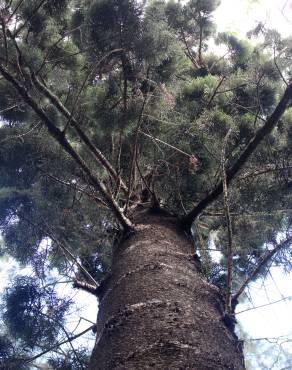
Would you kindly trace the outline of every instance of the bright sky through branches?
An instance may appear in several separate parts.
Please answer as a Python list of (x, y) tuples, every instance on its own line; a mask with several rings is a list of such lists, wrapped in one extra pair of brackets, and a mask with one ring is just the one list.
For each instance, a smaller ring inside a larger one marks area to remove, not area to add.
[(266, 25), (267, 28), (274, 28), (284, 36), (292, 36), (292, 0), (222, 0), (220, 5), (216, 11), (214, 19), (217, 26), (217, 30), (220, 32), (225, 31), (234, 32), (241, 37), (245, 37), (246, 33), (260, 22)]
[[(217, 25), (217, 30), (220, 32), (225, 31), (234, 32), (240, 37), (245, 38), (247, 32), (261, 22), (268, 28), (274, 28), (284, 36), (292, 36), (292, 0), (221, 0), (221, 4), (214, 15), (214, 20)], [(290, 328), (289, 325), (289, 312), (292, 313), (292, 304), (290, 300), (261, 309), (257, 309), (238, 315), (238, 319), (241, 321), (244, 328), (252, 337), (272, 337), (292, 333), (292, 324), (290, 319)], [(281, 274), (279, 269), (271, 271), (273, 278), (266, 280), (265, 285), (260, 281), (255, 284), (251, 284), (250, 291), (253, 301), (254, 306), (260, 306), (270, 301), (274, 301), (278, 299), (282, 296), (288, 296), (292, 295), (292, 290), (291, 277), (289, 285), (289, 276)], [(84, 293), (78, 293), (77, 303), (81, 306), (86, 306), (80, 314), (88, 319), (96, 320), (96, 302), (94, 297), (90, 298)], [(8, 264), (11, 272), (11, 261), (6, 260), (0, 264), (0, 287), (3, 287), (8, 273)], [(84, 327), (87, 327), (89, 323), (83, 322)], [(243, 310), (243, 307), (239, 307), (238, 311)], [(79, 328), (82, 330), (83, 326)]]
[[(285, 37), (292, 36), (292, 0), (222, 0), (221, 4), (214, 14), (214, 20), (217, 26), (217, 31), (222, 32), (226, 31), (235, 33), (238, 37), (245, 38), (248, 31), (254, 28), (260, 22), (264, 24), (267, 28), (275, 29)], [(290, 340), (292, 336), (292, 322), (290, 318), (292, 310), (292, 300), (290, 299), (260, 308), (244, 312), (237, 317), (242, 327), (248, 334), (251, 338), (268, 338), (289, 335)], [(284, 297), (292, 296), (292, 285), (291, 280), (292, 274), (283, 274), (279, 268), (272, 268), (270, 274), (266, 281), (260, 281), (251, 284), (248, 290), (248, 294), (251, 300), (248, 304), (238, 306), (237, 312), (250, 307), (258, 307), (281, 299)], [(278, 369), (275, 364), (274, 370)], [(257, 368), (253, 370), (261, 370)]]

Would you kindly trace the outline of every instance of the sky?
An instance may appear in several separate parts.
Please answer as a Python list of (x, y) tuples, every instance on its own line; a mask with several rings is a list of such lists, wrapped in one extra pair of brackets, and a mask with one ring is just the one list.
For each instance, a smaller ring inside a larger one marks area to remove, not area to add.
[[(269, 338), (290, 335), (290, 340), (292, 337), (292, 299), (287, 299), (270, 305), (269, 303), (277, 301), (286, 297), (292, 297), (292, 274), (288, 275), (283, 274), (279, 268), (272, 268), (269, 276), (264, 282), (260, 280), (250, 285), (247, 291), (248, 299), (246, 303), (238, 305), (237, 312), (243, 311), (249, 308), (266, 305), (263, 307), (242, 312), (236, 315), (244, 331), (253, 339), (264, 338)], [(214, 18), (218, 32), (227, 31), (235, 32), (239, 37), (244, 37), (248, 31), (256, 26), (259, 22), (263, 22), (267, 27), (277, 29), (283, 36), (292, 36), (292, 0), (222, 0), (220, 5), (214, 15)], [(72, 316), (72, 322), (68, 325), (73, 329), (76, 325), (77, 317), (81, 316), (94, 322), (97, 314), (97, 306), (95, 297), (82, 292), (74, 292), (76, 301), (80, 308), (79, 312)], [(8, 275), (12, 268), (18, 268), (11, 259), (0, 261), (0, 291), (6, 284)], [(90, 325), (86, 320), (82, 320), (76, 332), (80, 332)], [(61, 286), (60, 291), (67, 289), (69, 287)], [(278, 370), (276, 366), (270, 370)], [(262, 370), (257, 367), (252, 370)]]
[(226, 31), (236, 32), (238, 36), (244, 37), (247, 32), (260, 22), (264, 23), (270, 28), (274, 28), (284, 36), (292, 36), (292, 0), (221, 0), (221, 4), (216, 10), (214, 19), (217, 25), (217, 29), (219, 32)]
[[(241, 326), (250, 338), (256, 339), (261, 338), (266, 338), (270, 341), (277, 337), (283, 337), (285, 341), (287, 335), (292, 340), (292, 274), (285, 274), (278, 268), (272, 268), (269, 275), (265, 281), (260, 280), (254, 283), (250, 284), (246, 292), (250, 299), (237, 307), (237, 312), (243, 311), (249, 308), (264, 306), (237, 314), (237, 318)], [(247, 32), (254, 27), (260, 22), (264, 23), (269, 28), (273, 28), (286, 37), (292, 36), (292, 0), (222, 0), (221, 4), (215, 13), (214, 18), (217, 28), (219, 32), (227, 31), (234, 32), (240, 37), (244, 38)], [(292, 353), (292, 348), (291, 343), (284, 344), (284, 347)], [(283, 299), (285, 296), (290, 298), (270, 305), (270, 303)], [(277, 364), (270, 370), (275, 370), (279, 369)], [(261, 370), (259, 367), (252, 370)]]

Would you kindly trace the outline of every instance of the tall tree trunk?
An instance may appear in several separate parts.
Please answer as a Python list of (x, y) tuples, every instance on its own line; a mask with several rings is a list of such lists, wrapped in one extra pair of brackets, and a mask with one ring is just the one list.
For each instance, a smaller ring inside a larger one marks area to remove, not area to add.
[(199, 264), (194, 255), (194, 248), (191, 238), (180, 228), (176, 219), (161, 213), (151, 214), (146, 212), (135, 217), (139, 230), (120, 243), (115, 250), (111, 276), (104, 283), (100, 298), (99, 314), (97, 320), (97, 337), (89, 368), (93, 370), (144, 370), (148, 369), (167, 370), (184, 370), (188, 369), (205, 370), (218, 370), (222, 369), (243, 370), (244, 366), (241, 345), (234, 333), (223, 322), (223, 306), (222, 297), (217, 288), (206, 282), (199, 273)]

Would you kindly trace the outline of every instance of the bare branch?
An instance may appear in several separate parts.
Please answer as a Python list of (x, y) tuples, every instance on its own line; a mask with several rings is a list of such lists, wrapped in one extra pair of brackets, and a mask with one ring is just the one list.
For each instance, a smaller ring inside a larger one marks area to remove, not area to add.
[(64, 240), (62, 242), (58, 240), (51, 230), (49, 228), (47, 224), (46, 227), (48, 230), (48, 234), (51, 239), (55, 242), (60, 249), (68, 255), (69, 255), (71, 259), (89, 279), (90, 280), (91, 280), (96, 288), (99, 286), (98, 282), (94, 279), (90, 273), (82, 266), (77, 259), (72, 253), (70, 250), (70, 248)]
[(266, 265), (277, 252), (288, 245), (292, 242), (292, 236), (291, 236), (286, 239), (280, 243), (276, 245), (273, 249), (269, 250), (267, 250), (261, 259), (261, 260), (251, 273), (246, 279), (241, 286), (237, 292), (233, 295), (232, 300), (237, 300), (249, 283), (256, 278), (260, 271), (262, 267)]
[(75, 190), (81, 193), (86, 195), (92, 199), (94, 199), (94, 201), (100, 205), (104, 206), (104, 207), (108, 208), (107, 204), (100, 198), (98, 197), (94, 194), (89, 192), (77, 185), (70, 182), (67, 182), (52, 175), (47, 173), (44, 174), (44, 175), (61, 184), (65, 186)]
[[(29, 363), (50, 352), (54, 350), (64, 344), (69, 343), (80, 337), (90, 331), (95, 329), (96, 325), (91, 325), (91, 326), (79, 333), (73, 336), (69, 337), (65, 340), (61, 342), (60, 342), (44, 351), (28, 359), (23, 359), (25, 363)], [(19, 360), (21, 360), (20, 358)]]
[(193, 155), (187, 153), (176, 147), (162, 140), (157, 138), (152, 135), (146, 133), (141, 130), (139, 130), (139, 134), (140, 133), (145, 136), (151, 139), (155, 142), (158, 142), (163, 144), (186, 156), (189, 158)]
[(292, 299), (292, 296), (288, 296), (283, 298), (282, 298), (278, 300), (264, 304), (259, 306), (253, 307), (237, 312), (236, 311), (236, 315), (253, 310), (260, 308), (269, 306), (280, 302)]
[(10, 136), (5, 138), (2, 140), (0, 142), (1, 143), (14, 139), (19, 139), (23, 140), (23, 136), (24, 137), (28, 135), (36, 129), (40, 124), (40, 122), (38, 122), (38, 123), (26, 132), (22, 134)]
[(246, 179), (250, 177), (253, 177), (260, 176), (260, 175), (272, 172), (279, 172), (292, 169), (292, 166), (278, 167), (274, 167), (270, 165), (268, 165), (263, 169), (262, 169), (252, 172), (248, 172), (244, 174), (240, 178), (239, 176), (238, 181), (241, 181)]
[[(266, 121), (264, 125), (259, 129), (257, 131), (254, 136), (249, 143), (238, 159), (230, 169), (226, 171), (226, 178), (227, 184), (231, 182), (237, 174), (246, 163), (248, 159), (251, 155), (256, 150), (258, 146), (268, 134), (272, 131), (287, 108), (291, 104), (292, 98), (292, 85), (291, 83), (286, 89), (280, 101), (272, 114)], [(187, 215), (182, 217), (181, 219), (183, 227), (190, 228), (193, 222), (200, 213), (204, 210), (222, 194), (223, 190), (223, 185), (222, 180), (213, 190), (193, 208)]]
[(231, 133), (231, 127), (225, 136), (222, 148), (221, 157), (221, 169), (222, 173), (223, 193), (224, 205), (228, 234), (228, 246), (227, 269), (227, 284), (226, 301), (226, 305), (225, 309), (227, 314), (232, 314), (232, 306), (231, 297), (232, 293), (231, 291), (233, 274), (233, 249), (232, 226), (230, 212), (228, 192), (225, 165), (225, 156), (228, 139)]

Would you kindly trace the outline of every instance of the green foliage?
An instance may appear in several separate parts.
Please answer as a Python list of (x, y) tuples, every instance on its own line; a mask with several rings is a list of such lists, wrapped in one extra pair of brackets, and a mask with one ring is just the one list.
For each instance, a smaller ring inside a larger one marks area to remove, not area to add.
[[(39, 0), (22, 1), (16, 11), (17, 23), (9, 26), (11, 30), (15, 26), (18, 33), (15, 39), (8, 35), (7, 46), (0, 35), (0, 63), (6, 66), (5, 57), (10, 57), (7, 66), (88, 165), (89, 169), (101, 179), (120, 207), (125, 208), (128, 196), (94, 157), (75, 129), (72, 118), (78, 122), (78, 126), (102, 152), (132, 191), (129, 197), (129, 208), (136, 204), (145, 185), (141, 175), (150, 178), (149, 186), (166, 210), (179, 216), (190, 210), (208, 194), (222, 180), (221, 159), (223, 143), (229, 128), (232, 132), (227, 143), (225, 163), (227, 168), (233, 165), (263, 122), (273, 111), (283, 91), (283, 79), (289, 80), (292, 52), (291, 39), (282, 39), (277, 31), (265, 29), (263, 25), (250, 33), (250, 37), (264, 36), (256, 45), (231, 33), (217, 34), (212, 15), (220, 2), (216, 0), (169, 1), (101, 0), (47, 1), (38, 9)], [(64, 304), (50, 288), (44, 289), (40, 281), (50, 280), (50, 270), (57, 268), (60, 276), (71, 280), (77, 278), (92, 284), (80, 265), (99, 283), (111, 270), (113, 244), (119, 236), (119, 227), (114, 216), (106, 206), (89, 179), (48, 133), (36, 115), (22, 100), (8, 82), (0, 79), (0, 225), (4, 240), (0, 247), (0, 255), (9, 255), (33, 271), (35, 278), (18, 277), (6, 292), (4, 303), (8, 340), (1, 336), (0, 353), (6, 362), (15, 355), (8, 347), (17, 338), (30, 355), (36, 347), (45, 348), (47, 344), (55, 343), (60, 329), (55, 321), (63, 322), (68, 305)], [(291, 188), (292, 108), (286, 111), (278, 125), (257, 149), (236, 179), (228, 187), (234, 244), (234, 291), (238, 288), (263, 255), (268, 244), (274, 242), (278, 233), (291, 230)], [(202, 259), (204, 272), (209, 281), (224, 290), (226, 286), (227, 256), (227, 226), (221, 197), (200, 215), (193, 228), (197, 250)], [(55, 369), (81, 369), (88, 359), (78, 352), (81, 363), (69, 352), (64, 356), (52, 357), (48, 363)], [(66, 118), (46, 96), (33, 85), (33, 74), (49, 88), (70, 113), (71, 118)], [(208, 46), (211, 39), (226, 49), (225, 57), (219, 57)], [(215, 263), (209, 251), (211, 244), (222, 252), (222, 260)], [(64, 244), (78, 260), (79, 266), (64, 251)], [(133, 150), (137, 153), (137, 161), (131, 171)], [(19, 2), (11, 1), (10, 15)], [(287, 261), (287, 251), (276, 262)], [(192, 166), (191, 155), (197, 157), (197, 163)], [(267, 267), (260, 272), (264, 275)]]
[(88, 368), (89, 356), (86, 350), (88, 349), (82, 347), (77, 350), (72, 351), (66, 351), (66, 356), (62, 357), (57, 357), (57, 356), (49, 358), (48, 363), (54, 370), (82, 370)]
[(5, 294), (4, 321), (8, 327), (11, 335), (18, 339), (23, 341), (28, 347), (32, 348), (36, 346), (48, 345), (49, 346), (56, 342), (57, 336), (63, 325), (64, 316), (69, 307), (70, 303), (58, 298), (52, 288), (42, 288), (37, 279), (20, 276), (15, 279), (12, 287), (8, 288)]

